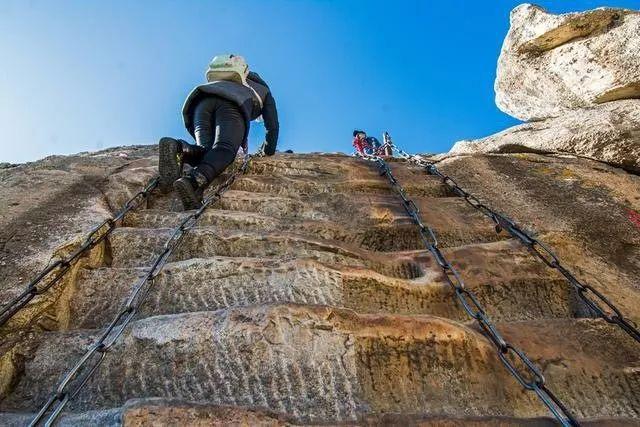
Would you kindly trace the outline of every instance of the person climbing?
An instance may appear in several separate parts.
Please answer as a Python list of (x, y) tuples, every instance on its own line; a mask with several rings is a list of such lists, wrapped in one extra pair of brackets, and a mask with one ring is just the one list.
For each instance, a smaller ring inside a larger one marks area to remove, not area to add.
[(379, 140), (375, 137), (369, 135), (366, 139), (369, 144), (371, 148), (371, 150), (374, 155), (381, 155), (383, 154), (382, 149), (382, 145)]
[(352, 143), (354, 147), (360, 154), (371, 155), (384, 155), (385, 153), (383, 146), (377, 138), (371, 136), (367, 136), (365, 132), (361, 130), (354, 130), (353, 133), (354, 139)]
[[(172, 188), (178, 193), (185, 210), (196, 209), (201, 206), (204, 189), (233, 162), (241, 146), (246, 153), (250, 122), (262, 116), (266, 130), (266, 137), (261, 150), (264, 155), (272, 156), (275, 152), (278, 139), (279, 125), (276, 104), (268, 85), (257, 73), (250, 71), (246, 62), (242, 56), (231, 54), (214, 56), (205, 73), (207, 83), (198, 86), (191, 91), (182, 108), (183, 121), (186, 128), (195, 141), (195, 146), (183, 140), (165, 137), (159, 141), (159, 169), (161, 189), (166, 192)], [(192, 168), (186, 176), (181, 176), (184, 163), (191, 164)]]
[(361, 130), (353, 130), (353, 136), (354, 138), (352, 144), (358, 153), (368, 155), (372, 154), (372, 148), (367, 139), (367, 136), (365, 132)]

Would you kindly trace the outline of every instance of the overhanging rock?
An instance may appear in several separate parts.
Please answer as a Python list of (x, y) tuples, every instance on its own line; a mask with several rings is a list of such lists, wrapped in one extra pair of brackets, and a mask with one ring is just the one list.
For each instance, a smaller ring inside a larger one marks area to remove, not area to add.
[(511, 12), (511, 26), (503, 44), (498, 64), (495, 84), (496, 104), (502, 111), (524, 121), (537, 120), (559, 116), (576, 109), (589, 107), (614, 100), (640, 97), (640, 12), (623, 9), (601, 8), (585, 12), (554, 15), (537, 6), (523, 3)]

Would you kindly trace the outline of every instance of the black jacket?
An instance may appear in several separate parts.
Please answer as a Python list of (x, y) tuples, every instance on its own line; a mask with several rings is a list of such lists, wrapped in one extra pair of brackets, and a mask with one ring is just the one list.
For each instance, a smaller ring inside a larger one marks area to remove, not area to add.
[(278, 116), (275, 101), (268, 86), (257, 73), (249, 72), (247, 83), (257, 92), (262, 102), (262, 109), (253, 91), (242, 84), (230, 81), (217, 81), (201, 85), (193, 89), (185, 101), (182, 111), (184, 124), (189, 133), (194, 137), (193, 112), (198, 102), (202, 97), (211, 96), (217, 96), (233, 102), (238, 105), (247, 123), (244, 139), (246, 140), (249, 130), (249, 123), (262, 115), (266, 131), (266, 143), (265, 150), (266, 154), (273, 154), (276, 148), (279, 130)]

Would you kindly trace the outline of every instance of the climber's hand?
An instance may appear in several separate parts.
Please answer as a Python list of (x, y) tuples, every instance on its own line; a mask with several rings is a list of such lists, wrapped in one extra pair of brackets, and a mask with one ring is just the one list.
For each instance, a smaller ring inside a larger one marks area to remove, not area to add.
[(244, 153), (247, 154), (248, 152), (248, 141), (246, 140), (244, 140), (241, 145), (241, 147)]
[(262, 157), (268, 155), (265, 151), (266, 144), (267, 144), (265, 140), (261, 145), (258, 151), (258, 155)]
[(264, 156), (272, 156), (275, 154), (275, 150), (271, 149), (268, 149), (268, 145), (266, 141), (264, 141), (261, 146), (260, 151), (261, 155)]

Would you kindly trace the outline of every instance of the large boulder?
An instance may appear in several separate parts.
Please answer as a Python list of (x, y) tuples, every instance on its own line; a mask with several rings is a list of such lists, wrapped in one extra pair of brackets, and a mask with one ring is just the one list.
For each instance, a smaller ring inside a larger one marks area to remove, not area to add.
[(604, 102), (621, 99), (640, 98), (640, 12), (623, 9), (601, 8), (585, 12), (554, 15), (535, 5), (523, 4), (512, 10), (510, 18), (511, 26), (504, 42), (498, 63), (495, 85), (496, 103), (501, 110), (519, 119), (526, 121), (555, 117), (576, 109), (590, 107)]
[(449, 151), (453, 154), (533, 152), (544, 153), (566, 153), (598, 160), (636, 172), (640, 172), (640, 100), (623, 100), (603, 104), (589, 109), (574, 110), (560, 117), (518, 125), (482, 139), (458, 141)]

